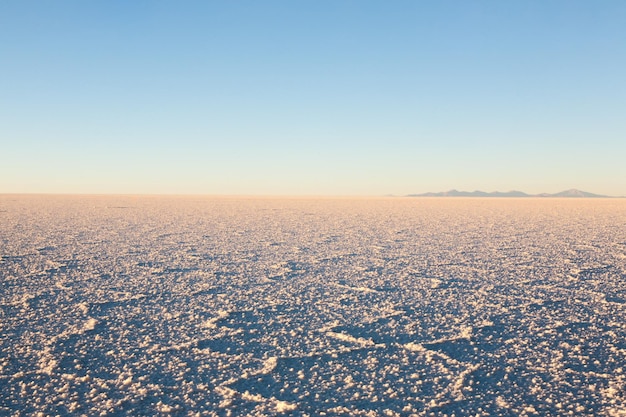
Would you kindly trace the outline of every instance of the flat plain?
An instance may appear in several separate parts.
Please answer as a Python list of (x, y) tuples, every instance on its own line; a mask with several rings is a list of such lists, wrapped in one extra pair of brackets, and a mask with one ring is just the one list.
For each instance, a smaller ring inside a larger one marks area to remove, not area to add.
[(294, 198), (0, 195), (0, 415), (237, 415), (459, 415), (626, 415), (626, 199)]

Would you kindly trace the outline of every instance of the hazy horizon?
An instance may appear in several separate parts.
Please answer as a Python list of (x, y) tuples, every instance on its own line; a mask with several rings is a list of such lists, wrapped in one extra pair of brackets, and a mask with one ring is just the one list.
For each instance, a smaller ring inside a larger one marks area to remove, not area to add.
[(324, 198), (346, 198), (365, 199), (388, 198), (417, 198), (421, 197), (436, 198), (521, 198), (513, 196), (501, 196), (497, 197), (488, 195), (479, 197), (473, 196), (455, 196), (437, 195), (431, 196), (427, 194), (443, 194), (453, 191), (457, 191), (470, 193), (479, 192), (484, 192), (488, 194), (495, 193), (522, 192), (528, 194), (522, 198), (543, 198), (547, 197), (560, 198), (590, 198), (588, 197), (567, 196), (559, 197), (555, 195), (562, 192), (573, 191), (580, 191), (588, 193), (595, 194), (597, 198), (626, 198), (626, 196), (598, 194), (590, 190), (571, 189), (554, 192), (527, 193), (523, 190), (492, 190), (488, 191), (482, 190), (459, 190), (454, 188), (449, 190), (430, 191), (422, 193), (411, 193), (399, 195), (393, 194), (299, 194), (221, 194), (199, 193), (123, 193), (107, 192), (99, 193), (95, 192), (89, 193), (73, 192), (12, 192), (6, 193), (0, 192), (0, 195), (33, 196), (108, 196), (113, 197), (117, 196), (140, 197), (179, 197), (234, 198), (301, 198), (305, 199)]

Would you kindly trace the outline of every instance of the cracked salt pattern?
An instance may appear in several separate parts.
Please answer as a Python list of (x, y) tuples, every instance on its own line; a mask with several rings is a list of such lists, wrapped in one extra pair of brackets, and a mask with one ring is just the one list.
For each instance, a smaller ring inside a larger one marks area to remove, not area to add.
[(619, 199), (360, 199), (43, 196), (2, 196), (0, 205), (0, 415), (232, 415), (575, 415), (626, 415), (626, 201)]

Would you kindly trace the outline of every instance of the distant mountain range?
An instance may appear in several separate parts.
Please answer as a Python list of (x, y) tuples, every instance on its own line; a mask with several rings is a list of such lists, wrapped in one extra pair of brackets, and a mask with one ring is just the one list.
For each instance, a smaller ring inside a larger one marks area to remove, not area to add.
[(600, 195), (575, 189), (572, 189), (552, 194), (547, 193), (535, 194), (528, 194), (521, 191), (517, 191), (501, 192), (497, 191), (493, 192), (475, 191), (471, 192), (454, 190), (434, 193), (433, 192), (418, 194), (410, 194), (409, 197), (533, 197), (556, 198), (613, 198), (610, 196)]

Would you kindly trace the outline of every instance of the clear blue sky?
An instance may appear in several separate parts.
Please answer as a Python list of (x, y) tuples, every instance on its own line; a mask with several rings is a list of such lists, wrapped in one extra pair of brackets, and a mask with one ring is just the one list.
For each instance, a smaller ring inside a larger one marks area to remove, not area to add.
[(626, 1), (61, 1), (4, 1), (0, 2), (0, 192), (271, 194), (403, 194), (451, 189), (552, 192), (574, 187), (598, 193), (626, 196)]

